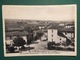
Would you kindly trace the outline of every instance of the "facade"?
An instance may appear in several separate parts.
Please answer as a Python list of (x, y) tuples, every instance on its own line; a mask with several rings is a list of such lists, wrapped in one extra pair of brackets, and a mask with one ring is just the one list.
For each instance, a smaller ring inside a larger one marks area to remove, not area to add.
[(63, 33), (67, 38), (71, 40), (73, 37), (74, 39), (74, 33), (64, 33), (63, 31)]
[(66, 38), (62, 37), (58, 35), (58, 29), (48, 29), (48, 42), (52, 42), (59, 43), (63, 43), (65, 41), (66, 43)]
[(62, 39), (59, 35), (58, 37), (58, 25), (53, 25), (49, 27), (48, 30), (48, 42), (62, 43), (61, 42)]
[(59, 42), (57, 38), (58, 35), (57, 34), (58, 30), (56, 29), (48, 29), (48, 41), (50, 42), (55, 41), (56, 43)]
[[(74, 25), (67, 25), (60, 29), (61, 30), (57, 29), (60, 27), (56, 25), (57, 26), (53, 25), (52, 27), (51, 25), (48, 29), (48, 42), (49, 42), (62, 43), (67, 41), (67, 39), (72, 40), (74, 40), (75, 37), (73, 36), (75, 35), (74, 30)], [(66, 28), (65, 29), (65, 27), (66, 27)], [(59, 34), (59, 32), (60, 32), (60, 33)]]

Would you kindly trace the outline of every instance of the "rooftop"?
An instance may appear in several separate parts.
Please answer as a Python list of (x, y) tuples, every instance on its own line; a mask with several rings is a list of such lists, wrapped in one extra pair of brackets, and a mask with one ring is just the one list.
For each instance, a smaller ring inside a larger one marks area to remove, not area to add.
[(48, 29), (58, 29), (59, 28), (58, 24), (53, 24), (49, 26)]
[(59, 31), (64, 32), (73, 33), (74, 31), (74, 29), (72, 28), (64, 28)]

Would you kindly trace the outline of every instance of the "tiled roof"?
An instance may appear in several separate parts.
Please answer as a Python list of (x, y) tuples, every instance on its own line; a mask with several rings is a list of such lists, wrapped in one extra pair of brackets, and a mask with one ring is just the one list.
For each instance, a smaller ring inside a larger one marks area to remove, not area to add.
[(56, 24), (52, 24), (54, 25), (51, 25), (47, 28), (50, 29), (58, 29), (58, 25)]
[(64, 28), (59, 31), (66, 32), (70, 32), (68, 33), (74, 32), (74, 29), (72, 28)]

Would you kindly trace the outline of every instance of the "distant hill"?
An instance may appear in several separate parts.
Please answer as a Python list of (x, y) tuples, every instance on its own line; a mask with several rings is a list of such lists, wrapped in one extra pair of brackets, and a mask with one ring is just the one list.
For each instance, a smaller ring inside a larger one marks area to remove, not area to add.
[(26, 20), (22, 19), (5, 19), (5, 27), (8, 28), (20, 28), (29, 26), (33, 25), (31, 26), (36, 26), (43, 25), (47, 26), (51, 24), (55, 24), (58, 23), (56, 24), (64, 23), (68, 24), (68, 23), (72, 24), (70, 23), (74, 23), (74, 21), (55, 21), (57, 20), (53, 21), (45, 20), (47, 21), (42, 20), (44, 21), (40, 20), (30, 20), (24, 19)]

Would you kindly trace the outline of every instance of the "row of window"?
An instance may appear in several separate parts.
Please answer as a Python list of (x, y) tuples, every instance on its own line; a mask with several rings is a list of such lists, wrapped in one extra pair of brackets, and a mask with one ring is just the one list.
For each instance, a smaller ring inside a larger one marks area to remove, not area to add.
[[(53, 29), (52, 32), (53, 33)], [(52, 35), (53, 38), (53, 34)], [(53, 42), (53, 39), (52, 40)]]
[[(61, 37), (60, 40), (61, 42)], [(53, 39), (52, 40), (53, 42)]]

